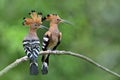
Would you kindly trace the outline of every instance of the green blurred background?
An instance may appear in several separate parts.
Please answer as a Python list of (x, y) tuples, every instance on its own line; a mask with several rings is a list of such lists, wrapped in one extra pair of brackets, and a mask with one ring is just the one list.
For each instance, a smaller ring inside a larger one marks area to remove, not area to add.
[[(66, 24), (60, 24), (59, 27), (60, 30), (63, 34), (62, 41), (58, 48), (56, 49), (63, 50), (68, 50), (85, 55), (89, 57), (108, 68), (118, 73), (120, 73), (120, 23), (120, 0), (0, 0), (0, 70), (1, 70), (8, 65), (17, 59), (25, 55), (22, 45), (22, 41), (24, 37), (27, 33), (28, 31), (28, 27), (24, 27), (22, 24), (23, 20), (23, 17), (26, 17), (31, 10), (35, 10), (38, 12), (43, 12), (44, 16), (50, 13), (56, 13), (62, 18), (72, 22), (75, 26), (71, 26)], [(49, 71), (48, 75), (42, 75), (41, 73), (37, 76), (30, 76), (29, 73), (29, 60), (28, 62), (24, 62), (19, 65), (5, 74), (1, 77), (0, 76), (0, 80), (120, 80), (120, 79), (117, 78), (87, 62), (77, 58), (69, 56), (58, 56), (54, 55), (50, 57), (50, 62)], [(42, 43), (42, 38), (43, 34), (47, 31), (44, 29), (42, 29), (37, 32), (40, 38), (40, 39)], [(39, 58), (39, 71), (41, 68), (41, 60), (40, 62), (41, 55)], [(49, 24), (45, 21), (44, 25), (49, 27)]]

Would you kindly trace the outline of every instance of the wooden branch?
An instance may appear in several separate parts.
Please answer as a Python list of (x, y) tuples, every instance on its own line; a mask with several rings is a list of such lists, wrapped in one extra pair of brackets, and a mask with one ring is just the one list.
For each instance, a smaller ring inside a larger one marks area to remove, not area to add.
[[(41, 51), (39, 54), (39, 55), (46, 54), (61, 55), (68, 55), (72, 56), (83, 59), (84, 60), (90, 63), (103, 70), (111, 74), (112, 75), (117, 77), (120, 78), (120, 75), (118, 73), (114, 72), (107, 68), (99, 64), (90, 58), (80, 54), (69, 51)], [(0, 72), (0, 76), (4, 75), (6, 73), (10, 70), (15, 67), (22, 62), (27, 61), (28, 60), (27, 56), (25, 56), (23, 57), (18, 59), (6, 67), (2, 70)]]

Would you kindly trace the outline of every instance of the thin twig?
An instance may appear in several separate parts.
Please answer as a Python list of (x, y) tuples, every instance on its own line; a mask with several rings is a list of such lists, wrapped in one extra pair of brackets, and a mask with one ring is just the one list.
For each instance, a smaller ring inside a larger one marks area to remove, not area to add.
[[(86, 56), (76, 53), (69, 51), (42, 51), (38, 54), (40, 55), (44, 54), (48, 54), (61, 55), (69, 55), (80, 58), (90, 63), (103, 70), (111, 74), (112, 75), (116, 76), (116, 77), (120, 78), (120, 75), (117, 73), (113, 71), (112, 71), (109, 69), (99, 64), (90, 58)], [(23, 57), (18, 59), (6, 67), (2, 70), (0, 72), (0, 76), (1, 76), (6, 73), (10, 70), (15, 67), (22, 62), (27, 61), (28, 60), (27, 56), (25, 56)]]

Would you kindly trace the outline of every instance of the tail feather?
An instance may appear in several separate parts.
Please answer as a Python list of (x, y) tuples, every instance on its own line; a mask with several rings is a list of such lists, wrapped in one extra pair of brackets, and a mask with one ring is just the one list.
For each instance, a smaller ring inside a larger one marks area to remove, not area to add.
[(31, 63), (30, 64), (30, 75), (37, 75), (39, 72), (38, 67), (38, 63), (33, 62)]
[(42, 69), (41, 70), (43, 75), (47, 74), (48, 72), (48, 64), (45, 62), (43, 62), (42, 65)]

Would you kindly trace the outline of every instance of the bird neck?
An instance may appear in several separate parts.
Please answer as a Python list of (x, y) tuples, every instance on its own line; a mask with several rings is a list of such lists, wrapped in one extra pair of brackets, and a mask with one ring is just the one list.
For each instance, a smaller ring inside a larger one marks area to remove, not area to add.
[(29, 35), (32, 36), (37, 36), (36, 29), (29, 28)]
[(58, 25), (59, 24), (51, 23), (50, 22), (50, 26), (49, 31), (54, 32), (59, 32)]

